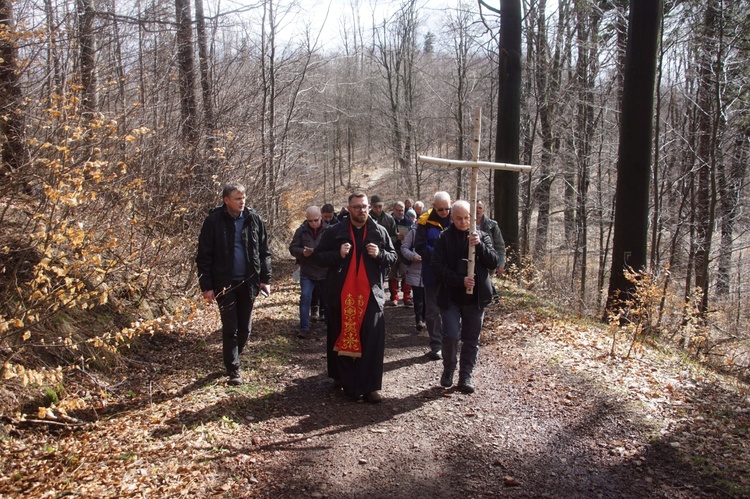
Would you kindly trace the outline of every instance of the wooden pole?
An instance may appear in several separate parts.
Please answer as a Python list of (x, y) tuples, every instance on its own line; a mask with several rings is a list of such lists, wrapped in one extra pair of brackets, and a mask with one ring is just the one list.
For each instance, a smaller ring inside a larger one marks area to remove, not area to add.
[(497, 163), (482, 161), (466, 161), (449, 159), (437, 158), (428, 156), (418, 155), (417, 157), (420, 162), (431, 164), (438, 166), (472, 168), (476, 167), (481, 168), (522, 172), (529, 172), (533, 168), (529, 165), (520, 165), (505, 163)]
[[(470, 203), (470, 234), (474, 234), (477, 230), (476, 223), (476, 211), (477, 193), (478, 175), (479, 167), (472, 166), (471, 171), (469, 203)], [(474, 127), (474, 137), (471, 148), (472, 152), (472, 162), (477, 162), (479, 156), (481, 133), (481, 108), (476, 108), (473, 115)], [(469, 245), (467, 271), (467, 276), (473, 276), (475, 271), (475, 263), (476, 251), (475, 246)], [(467, 294), (473, 294), (473, 287), (465, 289)]]
[[(441, 166), (467, 168), (471, 168), (470, 193), (470, 217), (471, 225), (470, 232), (474, 234), (477, 230), (476, 225), (476, 211), (478, 174), (479, 168), (525, 172), (531, 171), (531, 165), (520, 165), (504, 163), (498, 163), (478, 161), (480, 145), (481, 129), (481, 108), (477, 108), (474, 112), (474, 138), (472, 144), (472, 161), (468, 161), (447, 159), (418, 155), (417, 158), (420, 162)], [(469, 252), (467, 270), (467, 275), (473, 275), (475, 268), (475, 247), (469, 245)], [(467, 288), (467, 294), (473, 294), (473, 288)]]

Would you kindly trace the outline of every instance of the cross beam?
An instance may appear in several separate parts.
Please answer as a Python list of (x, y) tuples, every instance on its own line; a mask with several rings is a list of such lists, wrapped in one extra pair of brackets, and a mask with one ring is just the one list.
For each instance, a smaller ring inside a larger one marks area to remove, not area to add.
[[(532, 171), (530, 165), (520, 165), (505, 163), (496, 163), (492, 162), (478, 161), (481, 132), (481, 108), (477, 108), (474, 112), (474, 138), (472, 144), (472, 161), (445, 159), (426, 156), (418, 155), (417, 160), (424, 163), (441, 166), (464, 168), (471, 168), (470, 195), (470, 210), (471, 232), (476, 232), (476, 212), (478, 173), (480, 168), (487, 169), (526, 172)], [(469, 246), (467, 275), (473, 275), (475, 268), (475, 246)], [(467, 294), (473, 294), (473, 288), (467, 288)]]

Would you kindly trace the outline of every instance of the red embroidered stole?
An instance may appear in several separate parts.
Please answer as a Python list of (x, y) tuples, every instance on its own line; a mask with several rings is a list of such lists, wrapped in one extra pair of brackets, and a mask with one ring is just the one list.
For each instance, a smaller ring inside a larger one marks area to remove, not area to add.
[[(342, 325), (340, 334), (334, 346), (334, 350), (340, 355), (358, 358), (362, 356), (362, 351), (360, 339), (360, 333), (365, 314), (370, 297), (371, 289), (365, 266), (365, 248), (362, 249), (358, 265), (357, 258), (357, 244), (353, 229), (350, 224), (350, 233), (352, 241), (351, 253), (352, 257), (350, 263), (341, 293), (342, 319)], [(362, 240), (362, 245), (366, 239), (367, 228), (365, 224)]]

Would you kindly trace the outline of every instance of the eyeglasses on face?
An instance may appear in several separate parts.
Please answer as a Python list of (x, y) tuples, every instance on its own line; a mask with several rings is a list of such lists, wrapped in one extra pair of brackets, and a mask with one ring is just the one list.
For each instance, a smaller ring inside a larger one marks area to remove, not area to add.
[(450, 207), (445, 207), (443, 208), (435, 208), (436, 211), (441, 212), (449, 211), (450, 209)]
[(322, 219), (320, 218), (316, 218), (314, 219), (307, 219), (308, 222), (315, 223), (320, 221)]
[(365, 204), (361, 205), (355, 205), (349, 206), (349, 210), (363, 211), (369, 208), (369, 205)]

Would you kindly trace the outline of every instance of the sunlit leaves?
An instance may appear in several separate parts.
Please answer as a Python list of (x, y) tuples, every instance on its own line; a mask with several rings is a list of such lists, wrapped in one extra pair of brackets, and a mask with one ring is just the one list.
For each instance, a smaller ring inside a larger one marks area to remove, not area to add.
[[(632, 294), (619, 296), (618, 306), (613, 309), (608, 318), (612, 340), (612, 354), (616, 354), (617, 335), (629, 336), (630, 341), (626, 357), (635, 352), (639, 352), (645, 339), (666, 336), (674, 337), (680, 334), (685, 340), (685, 344), (700, 349), (706, 341), (707, 328), (698, 326), (700, 321), (696, 313), (699, 309), (697, 302), (701, 295), (700, 290), (695, 290), (689, 298), (668, 293), (666, 283), (669, 279), (670, 273), (668, 268), (659, 273), (655, 273), (648, 270), (637, 272), (630, 270), (625, 270), (625, 276), (633, 285), (635, 290)], [(677, 317), (681, 322), (670, 329), (666, 322), (666, 317)]]
[[(112, 352), (129, 343), (137, 335), (161, 330), (172, 331), (181, 329), (178, 319), (151, 319), (123, 328), (105, 320), (97, 327), (105, 333), (76, 333), (78, 317), (96, 316), (88, 312), (105, 307), (116, 313), (141, 300), (158, 279), (166, 278), (158, 272), (160, 259), (168, 259), (175, 246), (170, 237), (161, 235), (147, 225), (153, 221), (146, 181), (129, 174), (129, 164), (141, 154), (137, 146), (154, 135), (146, 126), (123, 130), (117, 120), (99, 113), (80, 115), (80, 99), (74, 94), (54, 94), (35, 124), (36, 135), (25, 138), (30, 157), (29, 170), (34, 172), (36, 193), (25, 206), (11, 206), (4, 219), (11, 221), (0, 240), (6, 256), (21, 248), (29, 255), (22, 260), (23, 272), (15, 268), (3, 274), (17, 276), (0, 306), (0, 344), (11, 349), (22, 345), (78, 351), (84, 345)], [(66, 333), (58, 338), (51, 337), (51, 332), (57, 332), (58, 321), (74, 323), (61, 329)], [(29, 375), (6, 371), (10, 378), (30, 380)], [(71, 91), (81, 90), (74, 84)]]

